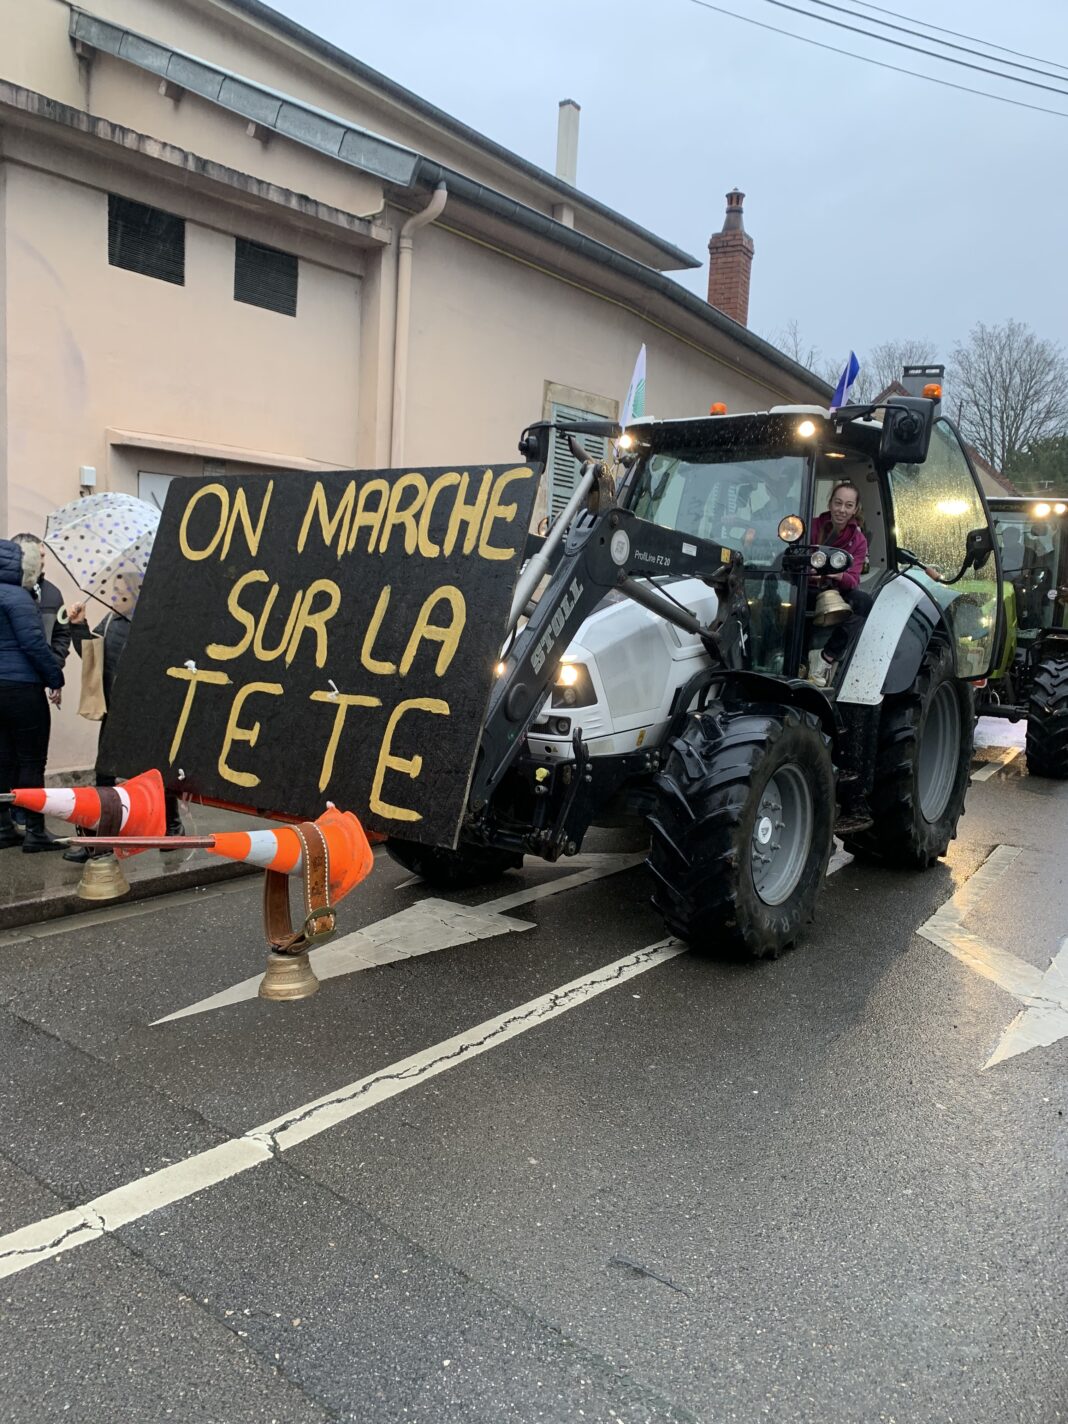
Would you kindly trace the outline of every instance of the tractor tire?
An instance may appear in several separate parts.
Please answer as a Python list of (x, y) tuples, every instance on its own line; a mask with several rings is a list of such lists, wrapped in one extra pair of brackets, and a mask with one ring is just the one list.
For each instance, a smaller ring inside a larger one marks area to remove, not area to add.
[(520, 854), (489, 847), (462, 845), (454, 850), (389, 838), (385, 846), (389, 855), (407, 870), (419, 876), (434, 888), (452, 890), (472, 888), (497, 879), (508, 871), (522, 867), (523, 858)]
[(872, 856), (899, 868), (924, 869), (934, 864), (947, 850), (964, 808), (974, 741), (974, 708), (970, 686), (955, 678), (951, 651), (943, 641), (932, 642), (910, 690), (883, 699), (874, 783), (871, 795), (872, 827), (844, 841), (846, 849), (861, 857)]
[(815, 715), (794, 708), (764, 707), (743, 711), (716, 710), (693, 716), (680, 736), (671, 740), (663, 770), (654, 778), (658, 805), (649, 819), (652, 838), (648, 866), (655, 880), (653, 900), (671, 932), (699, 951), (734, 960), (773, 958), (793, 943), (812, 918), (832, 847), (835, 785), (830, 743)]
[(1054, 779), (1068, 779), (1068, 658), (1049, 658), (1039, 663), (1035, 673), (1028, 709), (1026, 745), (1026, 761), (1029, 774)]

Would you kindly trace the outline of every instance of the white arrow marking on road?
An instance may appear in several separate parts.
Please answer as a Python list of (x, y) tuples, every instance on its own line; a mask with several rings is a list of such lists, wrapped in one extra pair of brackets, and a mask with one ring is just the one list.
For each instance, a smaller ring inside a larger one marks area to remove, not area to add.
[(1068, 1035), (1068, 939), (1064, 940), (1046, 972), (1004, 949), (988, 944), (963, 926), (964, 915), (992, 888), (1023, 852), (1021, 847), (999, 846), (967, 883), (916, 932), (951, 954), (976, 973), (996, 984), (1027, 1006), (1010, 1024), (983, 1070), (1035, 1047), (1048, 1046)]
[[(310, 952), (309, 959), (320, 981), (483, 939), (536, 928), (533, 923), (508, 917), (504, 912), (632, 867), (645, 859), (645, 852), (578, 855), (571, 863), (579, 867), (572, 873), (525, 888), (471, 908), (431, 897)], [(155, 1026), (256, 998), (263, 974), (258, 974), (152, 1022)], [(827, 871), (828, 876), (850, 863), (854, 858), (837, 843)], [(417, 876), (395, 888), (421, 883)]]
[(79, 1246), (246, 1171), (339, 1124), (458, 1065), (468, 1061), (686, 952), (687, 945), (667, 938), (643, 948), (456, 1035), (294, 1109), (237, 1137), (121, 1186), (75, 1208), (38, 1221), (0, 1238), (0, 1278), (7, 1277)]
[[(309, 959), (319, 979), (335, 977), (491, 937), (534, 929), (534, 923), (509, 917), (505, 912), (627, 869), (645, 860), (645, 851), (639, 852), (578, 855), (570, 863), (578, 867), (571, 873), (525, 888), (472, 908), (430, 897), (361, 929), (311, 951)], [(262, 977), (262, 972), (153, 1022), (153, 1026), (256, 998)]]

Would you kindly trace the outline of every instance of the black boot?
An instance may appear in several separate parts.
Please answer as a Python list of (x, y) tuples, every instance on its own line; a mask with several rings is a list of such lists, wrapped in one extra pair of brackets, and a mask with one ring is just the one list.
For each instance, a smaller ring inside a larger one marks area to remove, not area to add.
[(64, 844), (56, 839), (46, 828), (43, 813), (26, 811), (26, 830), (22, 840), (23, 853), (33, 853), (65, 850)]
[(10, 807), (3, 805), (0, 809), (0, 850), (21, 845), (23, 839), (16, 830), (13, 822)]

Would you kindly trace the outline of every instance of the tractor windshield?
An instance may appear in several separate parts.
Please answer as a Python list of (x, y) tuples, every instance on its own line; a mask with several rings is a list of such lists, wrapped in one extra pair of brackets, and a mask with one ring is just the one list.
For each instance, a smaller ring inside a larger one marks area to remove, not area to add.
[(804, 515), (802, 503), (807, 457), (794, 454), (768, 457), (713, 450), (680, 452), (660, 451), (650, 455), (643, 466), (632, 507), (637, 515), (655, 524), (702, 537), (742, 552), (747, 568), (778, 569), (787, 546), (778, 538), (778, 526), (785, 515)]
[(927, 460), (921, 465), (898, 464), (889, 472), (894, 508), (894, 537), (898, 548), (919, 562), (902, 570), (904, 576), (921, 585), (941, 608), (956, 645), (959, 675), (978, 678), (988, 676), (998, 644), (1001, 616), (997, 564), (994, 557), (960, 577), (958, 573), (966, 559), (968, 532), (989, 526), (981, 492), (955, 429), (941, 417), (934, 424)]
[(1068, 625), (1068, 554), (1066, 547), (1066, 520), (1055, 517), (1038, 517), (1038, 510), (1050, 511), (1049, 505), (1040, 504), (1036, 507), (1015, 509), (998, 508), (995, 515), (995, 527), (1002, 558), (1003, 579), (1014, 588), (1018, 628), (1021, 633)]

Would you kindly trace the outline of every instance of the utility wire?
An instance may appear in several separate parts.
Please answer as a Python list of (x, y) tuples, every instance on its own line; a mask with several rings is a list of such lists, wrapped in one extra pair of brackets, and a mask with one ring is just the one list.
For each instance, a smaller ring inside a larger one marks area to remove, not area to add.
[(898, 19), (903, 19), (922, 26), (927, 29), (951, 35), (955, 38), (967, 39), (992, 49), (1024, 59), (1047, 63), (1058, 69), (1068, 71), (1068, 67), (1052, 60), (1043, 60), (1038, 56), (1023, 52), (1019, 52), (997, 44), (974, 36), (935, 25), (928, 21), (894, 11), (873, 3), (868, 0), (854, 0), (864, 8), (890, 15)]
[(1068, 112), (1053, 109), (966, 86), (898, 66), (812, 39), (724, 8), (707, 0), (690, 0), (695, 5), (774, 33), (786, 36), (815, 47), (897, 73), (924, 80), (940, 86), (1001, 102), (1009, 105), (1068, 119)]
[[(914, 38), (928, 40), (943, 47), (1016, 68), (1051, 79), (1060, 84), (1068, 84), (1068, 76), (1057, 75), (1047, 70), (1019, 63), (1012, 60), (1002, 60), (981, 50), (974, 49), (948, 41), (921, 34), (909, 26), (893, 24), (889, 21), (872, 18), (871, 23), (880, 25), (887, 29), (910, 35)], [(846, 7), (828, 0), (809, 0), (812, 4), (847, 15), (854, 19), (868, 19)], [(933, 58), (946, 58), (936, 52), (931, 52)], [(882, 35), (872, 34), (870, 38), (885, 39)], [(1009, 79), (1017, 79), (1015, 75), (1004, 75)], [(825, 19), (814, 14), (814, 19)]]
[[(932, 59), (962, 67), (998, 78), (1053, 93), (1061, 97), (1068, 97), (1068, 91), (1019, 76), (1010, 74), (932, 51), (885, 35), (878, 34), (859, 26), (850, 25), (829, 16), (817, 14), (783, 0), (763, 0), (768, 4), (813, 20), (860, 35), (864, 38), (874, 40), (919, 54)], [(816, 0), (817, 4), (825, 0)]]

